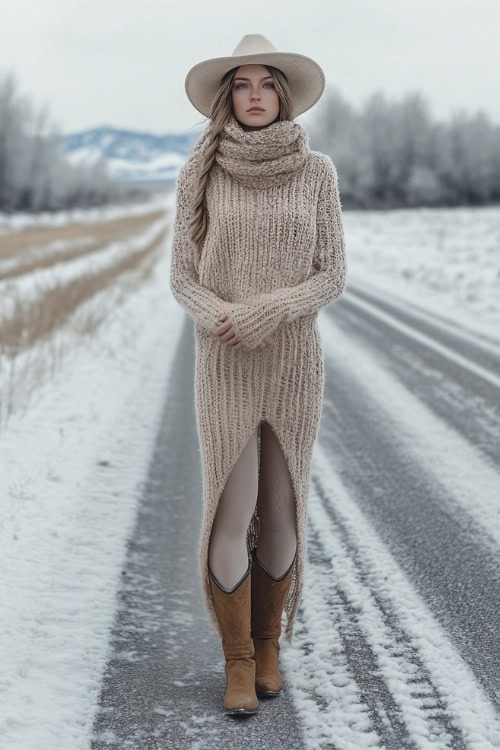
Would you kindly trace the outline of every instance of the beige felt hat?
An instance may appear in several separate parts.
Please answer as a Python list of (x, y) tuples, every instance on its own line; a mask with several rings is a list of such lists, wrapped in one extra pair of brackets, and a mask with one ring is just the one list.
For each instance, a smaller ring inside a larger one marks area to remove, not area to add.
[(325, 88), (325, 75), (321, 67), (313, 59), (297, 53), (281, 52), (262, 34), (246, 34), (230, 56), (209, 59), (198, 63), (189, 70), (185, 80), (185, 89), (189, 100), (197, 110), (207, 117), (209, 116), (211, 104), (222, 77), (226, 72), (235, 67), (249, 63), (269, 64), (278, 68), (286, 75), (291, 92), (294, 118), (311, 108), (320, 98)]

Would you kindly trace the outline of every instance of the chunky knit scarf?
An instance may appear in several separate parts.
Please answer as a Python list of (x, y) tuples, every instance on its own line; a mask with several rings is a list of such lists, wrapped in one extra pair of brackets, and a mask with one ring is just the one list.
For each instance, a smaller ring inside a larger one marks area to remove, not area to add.
[(219, 136), (219, 142), (215, 157), (216, 162), (237, 181), (245, 186), (263, 188), (280, 185), (288, 181), (304, 166), (309, 149), (307, 133), (300, 124), (288, 120), (276, 121), (258, 130), (245, 131), (232, 113), (230, 119)]

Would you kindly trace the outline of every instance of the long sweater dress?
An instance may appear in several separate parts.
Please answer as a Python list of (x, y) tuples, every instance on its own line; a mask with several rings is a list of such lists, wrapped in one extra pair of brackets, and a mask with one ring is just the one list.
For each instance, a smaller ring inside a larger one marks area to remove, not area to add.
[[(310, 149), (306, 131), (295, 121), (277, 121), (260, 130), (245, 131), (233, 114), (221, 133), (206, 190), (208, 228), (199, 263), (188, 230), (191, 206), (213, 122), (203, 131), (178, 175), (169, 285), (175, 298), (195, 322), (195, 405), (203, 478), (203, 514), (199, 553), (202, 588), (209, 616), (217, 632), (221, 634), (211, 596), (208, 574), (208, 551), (212, 525), (227, 478), (254, 429), (267, 420), (278, 438), (290, 472), (296, 501), (297, 553), (285, 606), (286, 620), (285, 637), (291, 642), (295, 617), (302, 590), (306, 549), (306, 517), (313, 446), (319, 427), (324, 391), (324, 360), (317, 320), (319, 309), (338, 298), (345, 288), (346, 268), (343, 224), (336, 168), (328, 155)], [(221, 315), (227, 314), (243, 345), (236, 351), (215, 334)], [(247, 553), (258, 544), (259, 520), (256, 506), (247, 534)], [(274, 342), (263, 350), (257, 345), (269, 334)]]

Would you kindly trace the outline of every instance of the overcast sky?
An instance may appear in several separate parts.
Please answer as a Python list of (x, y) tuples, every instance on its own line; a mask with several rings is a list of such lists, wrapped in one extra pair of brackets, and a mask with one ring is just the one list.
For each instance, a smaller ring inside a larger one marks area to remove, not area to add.
[[(262, 33), (281, 51), (297, 52), (314, 58), (324, 69), (328, 85), (334, 85), (355, 106), (361, 105), (374, 90), (383, 90), (390, 98), (418, 90), (428, 97), (433, 116), (443, 119), (462, 107), (472, 113), (482, 108), (495, 122), (500, 123), (499, 75), (500, 71), (500, 0), (276, 0), (244, 2), (227, 0), (0, 0), (0, 72), (11, 70), (16, 74), (20, 91), (32, 98), (36, 106), (47, 103), (52, 119), (65, 133), (104, 124), (159, 133), (184, 130), (204, 120), (185, 97), (184, 82), (187, 71), (200, 60), (231, 54), (245, 33)], [(314, 115), (314, 107), (298, 119), (306, 126), (308, 117)]]

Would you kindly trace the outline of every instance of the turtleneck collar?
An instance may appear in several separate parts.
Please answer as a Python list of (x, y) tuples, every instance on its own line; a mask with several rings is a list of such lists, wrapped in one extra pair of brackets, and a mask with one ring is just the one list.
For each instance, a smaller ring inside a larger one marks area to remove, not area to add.
[(276, 121), (265, 127), (254, 130), (245, 131), (232, 112), (230, 118), (219, 135), (218, 148), (215, 155), (216, 162), (237, 181), (246, 186), (262, 188), (283, 184), (288, 181), (304, 166), (309, 150), (308, 135), (300, 124), (288, 120)]

